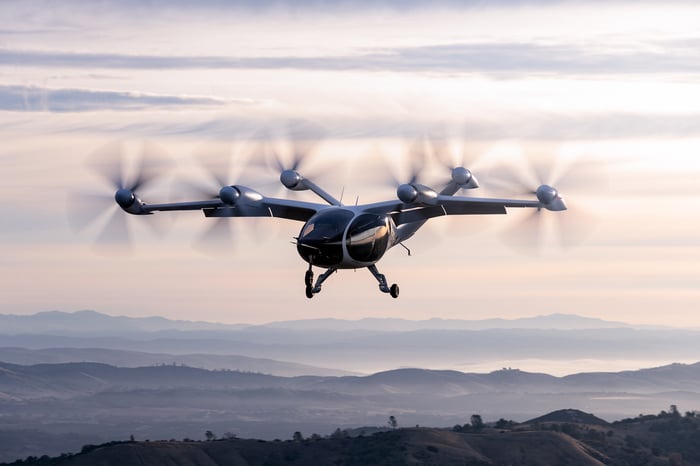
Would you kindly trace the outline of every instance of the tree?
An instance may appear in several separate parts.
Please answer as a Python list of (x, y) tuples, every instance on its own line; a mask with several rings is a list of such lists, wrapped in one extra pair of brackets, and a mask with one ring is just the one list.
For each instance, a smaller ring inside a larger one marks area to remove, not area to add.
[(670, 406), (669, 412), (670, 410), (670, 415), (674, 417), (680, 417), (680, 414), (678, 410), (677, 405), (673, 404)]
[(305, 439), (304, 438), (300, 431), (295, 431), (293, 434), (292, 440), (296, 442), (301, 442)]
[(329, 437), (335, 439), (346, 438), (348, 435), (347, 431), (336, 428), (336, 430)]
[(496, 422), (495, 427), (499, 429), (512, 428), (515, 423), (511, 420), (506, 420), (503, 418), (501, 418)]
[(473, 414), (470, 419), (470, 421), (471, 425), (474, 430), (479, 430), (483, 428), (484, 426), (483, 420), (479, 414)]
[(392, 429), (396, 429), (398, 425), (398, 423), (395, 417), (395, 416), (392, 415), (389, 417), (388, 424)]
[(206, 440), (208, 441), (212, 441), (216, 440), (216, 436), (211, 430), (207, 430), (205, 433)]

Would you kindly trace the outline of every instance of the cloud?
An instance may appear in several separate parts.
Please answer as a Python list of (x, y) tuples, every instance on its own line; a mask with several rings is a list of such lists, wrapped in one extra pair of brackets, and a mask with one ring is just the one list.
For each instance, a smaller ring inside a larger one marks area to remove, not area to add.
[(288, 69), (340, 71), (345, 70), (415, 72), (540, 73), (591, 74), (660, 73), (700, 73), (700, 62), (695, 48), (685, 40), (675, 41), (664, 41), (656, 51), (628, 49), (624, 50), (592, 48), (572, 44), (552, 45), (532, 43), (462, 43), (374, 50), (351, 55), (301, 57), (297, 56), (247, 57), (215, 56), (171, 56), (28, 51), (8, 49), (0, 50), (0, 64), (31, 67), (57, 67), (119, 69)]
[(107, 110), (137, 110), (147, 108), (182, 106), (218, 106), (227, 103), (222, 100), (209, 97), (199, 97), (145, 94), (117, 91), (105, 91), (78, 89), (52, 89), (29, 86), (0, 86), (0, 110), (7, 111), (39, 111), (62, 112), (77, 112)]

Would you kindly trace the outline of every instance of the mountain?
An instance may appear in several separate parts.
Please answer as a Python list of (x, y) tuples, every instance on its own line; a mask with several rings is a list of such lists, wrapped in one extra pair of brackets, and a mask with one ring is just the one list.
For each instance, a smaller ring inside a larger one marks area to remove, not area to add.
[(366, 330), (375, 332), (400, 332), (447, 329), (458, 330), (511, 329), (578, 329), (633, 328), (628, 324), (572, 315), (556, 314), (517, 319), (449, 320), (436, 318), (418, 321), (402, 319), (380, 318), (367, 318), (356, 320), (320, 319), (274, 322), (260, 325), (228, 324), (175, 320), (158, 317), (138, 317), (112, 316), (89, 310), (73, 312), (49, 311), (28, 315), (0, 314), (0, 333), (9, 335), (16, 334), (44, 334), (82, 336), (93, 335), (117, 335), (128, 333), (184, 332), (201, 331), (233, 332), (246, 329), (252, 330), (259, 329), (328, 330), (339, 331)]
[(179, 365), (212, 370), (231, 370), (269, 374), (283, 376), (295, 376), (308, 375), (329, 376), (352, 375), (353, 372), (318, 367), (307, 365), (269, 359), (255, 358), (237, 355), (195, 354), (187, 354), (175, 355), (163, 353), (154, 353), (98, 348), (62, 348), (30, 349), (11, 347), (0, 347), (0, 361), (23, 365), (30, 365), (46, 363), (53, 364), (75, 362), (91, 362), (102, 363), (120, 367), (135, 367), (165, 365)]
[(700, 332), (682, 330), (614, 329), (580, 330), (503, 329), (481, 330), (426, 330), (406, 332), (374, 332), (358, 330), (344, 332), (325, 330), (295, 330), (256, 328), (224, 333), (207, 331), (180, 332), (172, 335), (157, 333), (125, 334), (121, 336), (69, 336), (42, 334), (2, 335), (1, 346), (31, 349), (70, 348), (96, 348), (177, 355), (199, 354), (232, 355), (292, 362), (310, 366), (331, 368), (350, 372), (371, 373), (398, 367), (422, 367), (463, 370), (477, 364), (480, 368), (517, 367), (533, 370), (562, 363), (565, 370), (586, 370), (585, 364), (591, 364), (592, 369), (620, 366), (620, 361), (627, 361), (627, 366), (636, 367), (695, 361), (700, 351)]
[(593, 415), (577, 409), (561, 409), (530, 420), (524, 424), (543, 423), (569, 423), (584, 424), (600, 426), (609, 426), (608, 422)]
[[(448, 426), (468, 424), (472, 414), (479, 413), (487, 423), (501, 418), (519, 421), (532, 419), (540, 413), (559, 410), (568, 406), (584, 406), (608, 421), (666, 409), (671, 405), (694, 410), (700, 397), (700, 363), (691, 365), (677, 364), (656, 368), (618, 373), (591, 373), (559, 377), (510, 369), (484, 373), (414, 369), (400, 369), (363, 376), (322, 377), (316, 376), (284, 377), (236, 371), (199, 369), (190, 367), (166, 365), (134, 368), (123, 368), (93, 363), (43, 364), (29, 366), (0, 363), (0, 411), (3, 420), (0, 429), (0, 452), (13, 451), (18, 439), (31, 439), (32, 451), (28, 453), (57, 454), (70, 449), (74, 451), (86, 442), (100, 443), (133, 435), (140, 439), (199, 438), (208, 430), (264, 439), (287, 438), (295, 431), (309, 433), (364, 426), (386, 426), (388, 417), (394, 415), (402, 426)], [(559, 424), (582, 421), (596, 425), (590, 418), (578, 419), (569, 410), (550, 422)], [(18, 458), (0, 455), (0, 462)]]
[(560, 377), (508, 369), (485, 373), (468, 373), (419, 369), (399, 369), (366, 376), (315, 376), (283, 377), (250, 372), (223, 370), (214, 371), (184, 366), (165, 365), (129, 368), (93, 363), (42, 364), (25, 366), (0, 362), (0, 396), (22, 401), (46, 398), (69, 398), (75, 395), (91, 394), (118, 389), (173, 389), (182, 388), (243, 390), (265, 388), (336, 393), (352, 396), (417, 395), (429, 395), (433, 397), (451, 397), (480, 393), (491, 394), (506, 393), (583, 393), (587, 392), (644, 394), (674, 391), (700, 392), (700, 363), (690, 365), (676, 364), (664, 367), (616, 373), (584, 373)]
[(216, 442), (195, 443), (191, 442), (127, 443), (111, 446), (74, 457), (62, 464), (73, 466), (101, 464), (106, 465), (143, 464), (258, 466), (273, 464), (316, 465), (322, 464), (369, 465), (437, 464), (447, 466), (509, 464), (516, 458), (532, 466), (558, 464), (577, 466), (599, 466), (603, 464), (595, 458), (599, 453), (573, 438), (550, 432), (531, 432), (492, 434), (487, 437), (468, 436), (446, 430), (417, 428), (378, 433), (367, 437), (318, 439), (311, 441), (261, 443), (254, 440), (233, 439)]
[(411, 320), (391, 318), (365, 318), (357, 320), (323, 319), (316, 319), (275, 322), (263, 325), (266, 327), (294, 329), (308, 329), (341, 331), (354, 330), (365, 330), (395, 332), (402, 332), (424, 330), (438, 330), (442, 329), (463, 330), (508, 329), (567, 329), (633, 328), (630, 324), (574, 315), (556, 314), (514, 319), (503, 319), (499, 318), (479, 320), (466, 320), (434, 318), (425, 320)]
[(496, 427), (467, 425), (450, 429), (421, 427), (390, 429), (375, 429), (373, 434), (362, 431), (352, 434), (347, 430), (336, 429), (332, 434), (324, 436), (314, 434), (307, 438), (299, 431), (294, 432), (291, 440), (270, 442), (263, 440), (237, 438), (228, 432), (219, 441), (211, 430), (206, 431), (207, 441), (182, 440), (154, 441), (113, 441), (99, 445), (84, 445), (79, 453), (62, 455), (54, 458), (32, 456), (12, 464), (30, 466), (75, 466), (143, 464), (260, 466), (278, 464), (305, 466), (329, 465), (366, 466), (430, 465), (453, 466), (523, 465), (544, 466), (563, 464), (571, 466), (632, 465), (662, 466), (680, 464), (691, 466), (700, 464), (700, 417), (690, 413), (682, 416), (677, 412), (640, 416), (609, 424), (589, 413), (573, 409), (566, 409), (541, 416), (527, 424), (518, 424), (501, 418)]
[(245, 325), (230, 325), (217, 323), (171, 320), (161, 317), (139, 317), (111, 316), (90, 310), (84, 310), (75, 312), (47, 311), (29, 315), (0, 314), (0, 334), (21, 334), (25, 333), (67, 335), (84, 335), (92, 333), (98, 335), (117, 334), (129, 332), (189, 331), (196, 330), (235, 330), (245, 327)]
[(565, 435), (552, 432), (525, 432), (491, 433), (479, 436), (461, 434), (439, 429), (415, 428), (383, 432), (372, 435), (353, 438), (337, 437), (322, 439), (275, 442), (265, 442), (243, 439), (232, 439), (204, 442), (125, 442), (87, 449), (84, 454), (42, 463), (48, 465), (76, 466), (140, 464), (160, 464), (214, 466), (259, 466), (277, 464), (290, 464), (300, 466), (311, 466), (341, 464), (350, 466), (415, 465), (434, 464), (444, 466), (482, 466), (494, 464), (527, 464), (531, 466), (549, 466), (553, 464), (566, 464), (570, 466), (601, 466), (604, 456), (584, 443)]

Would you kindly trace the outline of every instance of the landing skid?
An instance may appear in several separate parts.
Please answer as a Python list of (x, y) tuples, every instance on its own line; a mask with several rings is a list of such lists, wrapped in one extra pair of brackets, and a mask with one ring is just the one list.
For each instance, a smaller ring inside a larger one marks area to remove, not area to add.
[[(311, 299), (316, 294), (320, 293), (324, 281), (331, 275), (337, 271), (337, 268), (329, 268), (317, 278), (316, 282), (313, 281), (314, 275), (311, 263), (308, 269), (305, 273), (305, 293), (307, 298)], [(389, 293), (392, 298), (398, 298), (399, 294), (399, 287), (397, 284), (393, 284), (389, 287), (386, 280), (386, 277), (378, 271), (376, 265), (372, 265), (367, 267), (367, 268), (378, 281), (380, 291), (384, 293)]]

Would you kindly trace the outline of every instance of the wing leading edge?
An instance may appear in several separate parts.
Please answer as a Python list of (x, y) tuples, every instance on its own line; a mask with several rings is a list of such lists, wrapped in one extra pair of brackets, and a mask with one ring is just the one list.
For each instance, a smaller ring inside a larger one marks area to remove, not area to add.
[(128, 212), (139, 215), (146, 215), (160, 211), (176, 211), (201, 210), (206, 217), (275, 217), (304, 222), (327, 205), (323, 204), (301, 201), (276, 198), (269, 198), (249, 188), (241, 186), (236, 186), (236, 196), (223, 200), (219, 198), (202, 201), (191, 201), (171, 203), (151, 204), (144, 203), (137, 199), (134, 207), (125, 208)]

